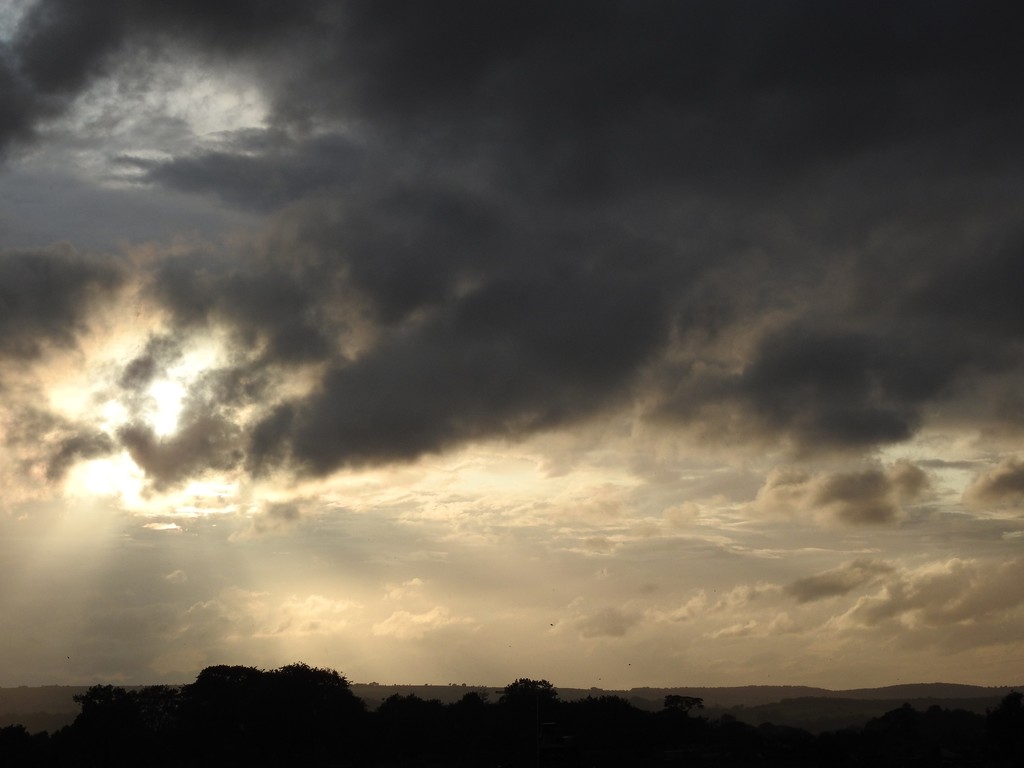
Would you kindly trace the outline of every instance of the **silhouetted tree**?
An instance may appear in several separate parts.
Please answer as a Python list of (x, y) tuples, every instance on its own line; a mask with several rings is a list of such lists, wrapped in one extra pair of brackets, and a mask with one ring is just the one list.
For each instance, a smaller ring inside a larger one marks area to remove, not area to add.
[(174, 686), (154, 685), (129, 692), (129, 696), (135, 704), (139, 723), (143, 731), (147, 751), (168, 755), (179, 751), (180, 743), (179, 713), (180, 689)]
[(357, 765), (368, 767), (441, 764), (460, 768), (481, 765), (595, 766), (703, 764), (707, 765), (892, 766), (920, 765), (1017, 767), (1024, 764), (1024, 696), (1014, 691), (986, 715), (934, 706), (921, 713), (907, 704), (870, 721), (860, 730), (814, 735), (798, 728), (763, 723), (755, 727), (724, 713), (715, 722), (694, 714), (703, 703), (699, 698), (670, 694), (659, 712), (648, 712), (615, 695), (563, 702), (549, 681), (520, 678), (504, 688), (496, 705), (474, 690), (448, 706), (413, 695), (393, 695), (369, 714), (341, 674), (297, 663), (269, 671), (237, 666), (208, 667), (183, 689), (159, 685), (132, 690), (101, 684), (76, 697), (82, 711), (72, 724), (51, 735), (30, 736), (22, 726), (0, 728), (0, 767), (85, 768), (100, 766), (151, 768), (187, 768), (298, 765), (316, 768)]
[(700, 697), (694, 697), (675, 694), (667, 694), (664, 699), (663, 708), (677, 710), (687, 714), (694, 709), (704, 709), (703, 699)]
[(81, 711), (72, 724), (55, 734), (51, 751), (62, 756), (61, 763), (75, 765), (161, 765), (178, 746), (178, 689), (170, 686), (150, 686), (130, 691), (109, 685), (97, 685), (72, 698), (81, 706)]
[(250, 755), (257, 752), (253, 741), (257, 736), (254, 727), (259, 706), (259, 687), (263, 673), (254, 667), (217, 665), (203, 669), (192, 684), (185, 686), (181, 699), (181, 722), (189, 753), (206, 755), (211, 763), (216, 762), (229, 766), (244, 763)]
[(1011, 761), (1024, 762), (1024, 694), (1014, 691), (1004, 697), (997, 708), (988, 711), (986, 717), (986, 728), (988, 736), (1000, 756)]
[(934, 705), (924, 712), (917, 711), (909, 703), (903, 706), (871, 720), (863, 728), (858, 749), (862, 762), (871, 762), (878, 765), (931, 764), (953, 764), (976, 765), (983, 759), (984, 721), (980, 715), (960, 710), (947, 710)]
[(43, 766), (47, 755), (39, 740), (30, 735), (26, 728), (21, 725), (11, 725), (0, 728), (0, 764), (7, 768), (27, 768), (31, 766)]
[[(740, 721), (731, 715), (725, 714), (720, 717), (710, 730), (708, 740), (712, 742), (716, 751), (723, 756), (723, 760), (731, 760), (739, 764), (746, 764), (754, 762), (760, 751), (764, 740), (756, 727)], [(689, 734), (689, 738), (692, 744), (693, 735)]]
[(658, 740), (668, 748), (675, 749), (692, 746), (707, 740), (709, 734), (708, 723), (706, 718), (691, 716), (691, 712), (696, 709), (703, 709), (703, 699), (699, 697), (684, 696), (677, 694), (670, 694), (665, 696), (662, 710), (657, 713), (656, 720), (658, 732)]
[(376, 713), (378, 741), (377, 748), (391, 755), (407, 758), (414, 756), (437, 756), (445, 752), (451, 744), (448, 714), (443, 704), (437, 700), (425, 700), (413, 694), (406, 695), (394, 694), (383, 701)]
[(469, 691), (457, 702), (451, 705), (457, 712), (471, 713), (469, 714), (483, 712), (488, 705), (488, 698), (487, 693), (481, 693), (477, 691)]
[(96, 764), (115, 766), (131, 764), (129, 756), (150, 753), (152, 734), (145, 726), (136, 698), (123, 688), (109, 685), (94, 685), (82, 694), (74, 695), (73, 700), (81, 706), (81, 712), (61, 736), (62, 752), (73, 757), (78, 763), (87, 765)]
[(586, 763), (591, 764), (605, 763), (619, 765), (626, 764), (654, 748), (655, 744), (652, 734), (651, 713), (639, 710), (622, 697), (611, 695), (602, 695), (564, 703), (562, 712), (569, 734), (580, 754), (586, 756)]
[(255, 720), (280, 734), (268, 751), (316, 762), (322, 761), (329, 754), (340, 752), (343, 747), (351, 751), (361, 729), (360, 724), (364, 711), (364, 703), (352, 693), (347, 679), (336, 671), (295, 663), (263, 674), (258, 694), (259, 707)]
[(487, 702), (487, 694), (474, 691), (469, 691), (458, 701), (448, 706), (448, 714), (450, 719), (452, 743), (463, 757), (466, 763), (479, 765), (488, 762), (483, 756), (495, 743), (495, 725), (494, 712), (496, 708)]
[(558, 701), (558, 692), (551, 683), (546, 680), (536, 680), (525, 678), (520, 678), (511, 683), (506, 685), (499, 700), (499, 704), (515, 706), (528, 705), (534, 705), (538, 703), (552, 704)]
[(548, 680), (535, 680), (527, 678), (520, 678), (504, 687), (498, 702), (501, 718), (499, 731), (501, 743), (520, 757), (539, 753), (542, 723), (558, 721), (558, 692)]
[(204, 669), (193, 684), (186, 687), (181, 698), (182, 726), (192, 755), (205, 755), (212, 765), (268, 765), (297, 760), (307, 765), (325, 763), (344, 748), (347, 754), (354, 754), (359, 748), (364, 704), (351, 691), (347, 679), (335, 671), (297, 663), (267, 672), (240, 666), (217, 666)]

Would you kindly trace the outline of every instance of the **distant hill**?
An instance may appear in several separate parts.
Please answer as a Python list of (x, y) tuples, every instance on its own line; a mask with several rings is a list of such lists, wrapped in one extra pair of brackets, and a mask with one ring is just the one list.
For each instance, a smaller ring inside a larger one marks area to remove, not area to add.
[(31, 732), (48, 731), (52, 732), (72, 722), (79, 711), (79, 705), (74, 702), (72, 697), (87, 690), (86, 686), (44, 686), (34, 687), (22, 686), (13, 688), (0, 688), (0, 727), (16, 724), (22, 725)]
[(722, 688), (638, 688), (616, 693), (630, 700), (635, 707), (652, 710), (661, 709), (665, 695), (676, 693), (703, 698), (705, 705), (704, 715), (712, 719), (727, 715), (754, 726), (767, 723), (804, 729), (813, 733), (861, 727), (869, 720), (882, 715), (907, 703), (920, 712), (934, 705), (949, 710), (959, 709), (982, 714), (994, 707), (1012, 690), (1024, 691), (1022, 686), (989, 687), (940, 683), (925, 683), (837, 691), (803, 686), (749, 686)]
[(773, 725), (795, 727), (814, 733), (860, 728), (870, 720), (907, 704), (917, 711), (923, 712), (934, 706), (947, 710), (963, 710), (981, 715), (998, 706), (1005, 694), (992, 694), (982, 697), (960, 698), (934, 698), (900, 697), (888, 699), (849, 698), (833, 697), (800, 697), (752, 707), (709, 708), (704, 714), (713, 719), (727, 714), (742, 722), (756, 726), (768, 723)]
[[(798, 698), (875, 700), (891, 701), (895, 700), (906, 701), (910, 699), (968, 699), (994, 697), (1000, 698), (1013, 690), (1024, 690), (1021, 686), (1007, 686), (993, 687), (940, 683), (926, 683), (846, 690), (834, 690), (803, 686), (680, 687), (668, 688), (634, 688), (627, 691), (610, 692), (631, 700), (650, 702), (660, 709), (667, 694), (681, 694), (703, 698), (706, 707), (724, 708), (740, 706), (752, 707)], [(560, 692), (572, 690), (575, 695), (577, 689), (559, 689)], [(563, 698), (577, 698), (569, 695), (562, 692)]]
[(913, 699), (928, 698), (971, 698), (980, 696), (1003, 695), (1013, 690), (1021, 690), (1021, 686), (999, 687), (987, 687), (957, 684), (935, 683), (894, 685), (880, 688), (856, 689), (837, 692), (839, 697), (856, 699), (899, 698)]
[[(654, 711), (662, 709), (666, 694), (678, 694), (703, 698), (705, 705), (703, 715), (712, 719), (727, 715), (754, 726), (767, 723), (804, 729), (813, 733), (861, 727), (870, 720), (908, 703), (916, 710), (925, 711), (933, 705), (950, 710), (960, 709), (981, 714), (994, 707), (1012, 690), (1024, 691), (1024, 686), (989, 687), (939, 683), (926, 683), (841, 691), (803, 686), (769, 686), (638, 688), (623, 690), (557, 688), (560, 699), (570, 701), (593, 696), (614, 695), (625, 699), (639, 709)], [(446, 703), (456, 702), (469, 691), (487, 694), (492, 702), (500, 696), (501, 688), (492, 686), (418, 686), (353, 684), (353, 691), (373, 709), (391, 695), (416, 695), (424, 699), (436, 699)]]
[[(23, 686), (11, 688), (0, 688), (0, 727), (16, 724), (22, 725), (31, 733), (42, 731), (52, 732), (72, 722), (80, 711), (80, 707), (73, 699), (74, 695), (82, 694), (88, 690), (88, 686), (58, 686)], [(144, 686), (122, 686), (130, 691)]]
[(828, 696), (836, 693), (825, 689), (802, 686), (741, 686), (739, 687), (679, 687), (657, 688), (644, 687), (625, 690), (603, 691), (596, 689), (558, 689), (562, 697), (569, 700), (594, 695), (608, 694), (621, 696), (634, 703), (639, 708), (657, 710), (661, 709), (666, 695), (677, 694), (702, 698), (706, 707), (727, 707), (740, 705), (751, 706), (776, 702), (790, 698), (809, 696)]
[[(661, 709), (666, 695), (678, 694), (703, 698), (705, 705), (704, 715), (714, 719), (725, 714), (752, 725), (767, 723), (797, 727), (816, 732), (861, 726), (869, 720), (907, 703), (921, 712), (934, 705), (947, 709), (961, 709), (981, 713), (997, 705), (1004, 696), (1013, 690), (1024, 691), (1024, 686), (989, 687), (940, 683), (925, 683), (840, 691), (802, 686), (770, 686), (635, 688), (627, 690), (557, 688), (561, 699), (569, 701), (594, 696), (613, 695), (622, 697), (638, 708), (653, 711)], [(31, 732), (54, 731), (72, 722), (80, 710), (72, 696), (86, 692), (87, 686), (42, 686), (34, 687), (0, 688), (0, 727), (21, 723)], [(444, 703), (456, 702), (469, 692), (480, 693), (493, 702), (501, 695), (502, 686), (458, 685), (389, 685), (373, 683), (352, 683), (352, 691), (373, 710), (391, 695), (415, 695), (423, 699), (437, 699)]]

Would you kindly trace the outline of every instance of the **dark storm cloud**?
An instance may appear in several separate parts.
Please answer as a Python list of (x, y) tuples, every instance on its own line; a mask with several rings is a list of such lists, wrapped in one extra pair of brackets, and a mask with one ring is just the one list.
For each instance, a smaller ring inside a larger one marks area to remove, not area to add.
[(176, 158), (163, 162), (125, 157), (122, 163), (142, 169), (146, 181), (186, 192), (214, 193), (232, 205), (263, 211), (272, 211), (311, 194), (323, 195), (349, 186), (360, 175), (365, 158), (351, 140), (334, 135), (318, 136), (303, 142), (295, 142), (270, 131), (265, 137), (251, 135), (251, 130), (229, 149)]
[(116, 9), (119, 3), (103, 1), (86, 4), (57, 0), (37, 2), (23, 18), (11, 43), (0, 50), (0, 153), (13, 141), (26, 140), (33, 136), (38, 122), (62, 113), (74, 98), (101, 72), (122, 39), (122, 20)]
[(676, 412), (686, 421), (689, 409), (700, 406), (709, 399), (719, 402), (731, 398), (749, 413), (751, 427), (755, 426), (767, 433), (788, 436), (802, 449), (828, 444), (861, 448), (905, 439), (912, 434), (917, 424), (916, 403), (888, 397), (875, 386), (874, 375), (880, 368), (873, 339), (842, 334), (804, 333), (788, 329), (763, 339), (749, 366), (738, 374), (727, 375), (712, 382), (700, 382), (697, 390), (687, 386), (659, 413), (670, 416)]
[[(355, 200), (341, 213), (314, 205), (285, 216), (244, 270), (200, 256), (171, 259), (159, 268), (151, 289), (185, 328), (215, 321), (235, 328), (240, 342), (266, 367), (320, 360), (332, 362), (312, 395), (285, 403), (256, 425), (250, 447), (250, 466), (255, 468), (289, 455), (301, 466), (321, 474), (347, 464), (408, 459), (477, 437), (513, 435), (573, 421), (626, 394), (632, 373), (665, 342), (669, 301), (658, 266), (663, 258), (643, 237), (628, 237), (597, 222), (582, 232), (565, 225), (515, 220), (485, 202), (432, 188), (395, 190), (370, 202)], [(379, 341), (352, 360), (328, 340), (345, 336), (347, 324), (331, 314), (344, 304), (355, 304), (378, 324)]]
[[(334, 45), (319, 64), (303, 69), (304, 79), (279, 97), (283, 113), (333, 110), (364, 115), (382, 129), (424, 142), (435, 152), (470, 147), (494, 155), (493, 141), (515, 141), (504, 149), (505, 182), (516, 178), (531, 187), (543, 179), (574, 193), (622, 190), (624, 183), (651, 185), (651, 175), (675, 185), (683, 177), (743, 177), (760, 181), (896, 139), (936, 132), (1004, 110), (1007, 66), (1020, 59), (996, 5), (965, 9), (914, 4), (897, 7), (887, 4), (838, 9), (807, 2), (765, 4), (705, 2), (671, 3), (501, 2), (478, 5), (450, 0), (425, 6), (412, 2), (343, 4)], [(554, 173), (538, 178), (536, 171), (544, 166)]]
[(117, 2), (76, 3), (71, 0), (51, 0), (34, 5), (20, 23), (13, 47), (22, 74), (40, 98), (73, 95), (85, 87), (102, 69), (123, 38), (124, 20)]
[(634, 280), (626, 269), (593, 269), (586, 259), (580, 267), (561, 264), (516, 278), (497, 279), (448, 304), (422, 325), (398, 332), (352, 362), (328, 369), (317, 392), (301, 401), (285, 404), (255, 428), (250, 459), (254, 468), (288, 450), (299, 465), (321, 474), (345, 465), (410, 459), (472, 439), (494, 436), (517, 437), (535, 430), (569, 424), (626, 394), (632, 373), (664, 342), (664, 307), (656, 288)]
[(185, 329), (202, 327), (208, 324), (225, 324), (235, 332), (235, 340), (244, 350), (263, 350), (271, 363), (285, 364), (322, 359), (330, 354), (332, 346), (319, 322), (335, 295), (330, 291), (335, 280), (330, 274), (321, 282), (316, 271), (303, 272), (300, 265), (291, 266), (280, 263), (261, 263), (255, 256), (245, 268), (218, 262), (204, 254), (169, 259), (157, 268), (151, 291), (156, 299), (173, 311), (175, 320)]
[(785, 587), (785, 593), (795, 598), (797, 602), (802, 603), (845, 595), (854, 590), (875, 582), (880, 576), (894, 571), (894, 567), (882, 561), (867, 559), (857, 559), (830, 570), (811, 576), (798, 579)]
[[(240, 440), (255, 472), (287, 460), (318, 475), (348, 465), (409, 459), (478, 438), (511, 437), (588, 418), (643, 392), (652, 421), (701, 426), (703, 434), (786, 445), (805, 457), (825, 448), (860, 451), (909, 438), (973, 376), (1010, 378), (1023, 373), (1004, 343), (1019, 327), (1020, 239), (1008, 223), (1022, 196), (1021, 101), (1012, 97), (1024, 56), (1013, 31), (1023, 12), (999, 3), (873, 3), (841, 7), (812, 2), (529, 2), (81, 3), (47, 0), (29, 13), (0, 74), (8, 136), (24, 134), (43, 114), (55, 114), (119, 60), (151, 45), (197, 53), (208, 66), (239, 61), (260, 81), (271, 109), (265, 129), (225, 137), (223, 145), (160, 161), (132, 160), (150, 184), (217, 196), (237, 207), (280, 213), (263, 240), (245, 248), (170, 259), (154, 267), (151, 294), (172, 313), (178, 333), (216, 324), (232, 331), (240, 361), (219, 380), (265, 384), (233, 393), (266, 408), (247, 436), (231, 433), (229, 412), (194, 428), (196, 455), (231, 464)], [(847, 522), (890, 522), (899, 510), (898, 480), (879, 471), (814, 486), (822, 504)], [(201, 467), (179, 447), (132, 426), (121, 435), (143, 466), (167, 483)], [(299, 363), (320, 376), (306, 396), (270, 397), (265, 381)], [(143, 384), (150, 369), (143, 354), (122, 381)]]
[(6, 146), (11, 140), (26, 139), (31, 135), (35, 117), (32, 92), (20, 79), (11, 53), (6, 45), (0, 42), (0, 156), (6, 148)]
[(901, 364), (912, 376), (922, 369), (913, 360), (901, 361), (886, 348), (888, 339), (859, 334), (825, 333), (810, 329), (787, 328), (764, 339), (738, 382), (740, 397), (748, 401), (755, 412), (769, 423), (770, 428), (793, 431), (799, 441), (817, 444), (830, 440), (862, 446), (905, 439), (913, 432), (918, 418), (915, 408), (917, 401), (905, 389), (897, 366)]
[[(251, 343), (270, 340), (270, 357), (328, 356), (335, 348), (323, 334), (335, 337), (341, 329), (332, 326), (330, 317), (346, 307), (356, 306), (371, 313), (377, 321), (390, 324), (405, 319), (411, 312), (451, 300), (461, 284), (492, 271), (517, 270), (517, 255), (525, 268), (550, 255), (551, 245), (526, 240), (492, 207), (461, 192), (426, 185), (411, 189), (400, 186), (375, 195), (367, 190), (331, 203), (307, 202), (279, 216), (267, 237), (234, 263), (204, 252), (167, 261), (157, 269), (152, 290), (157, 299), (170, 308), (181, 323), (191, 325), (220, 320), (251, 336)], [(533, 252), (513, 250), (513, 241), (521, 248), (533, 246)]]
[[(710, 440), (734, 440), (741, 429), (745, 439), (784, 443), (799, 458), (823, 450), (857, 451), (910, 438), (923, 423), (925, 406), (950, 395), (957, 383), (980, 368), (1007, 370), (1006, 355), (983, 338), (974, 339), (966, 328), (952, 330), (938, 311), (925, 322), (908, 323), (899, 310), (879, 309), (874, 315), (810, 309), (798, 320), (762, 334), (743, 358), (721, 361), (719, 348), (706, 352), (713, 364), (687, 363), (665, 368), (661, 375), (661, 396), (649, 414), (654, 422), (702, 424), (703, 434)], [(762, 320), (756, 315), (740, 316), (753, 331)], [(831, 296), (837, 304), (847, 303), (845, 296)], [(852, 331), (845, 326), (856, 323), (861, 328)], [(767, 305), (762, 312), (782, 311)], [(822, 290), (808, 285), (807, 292)]]
[(1018, 340), (1024, 332), (1024, 308), (1017, 287), (1024, 283), (1024, 230), (1016, 226), (1008, 231), (996, 230), (981, 239), (971, 257), (940, 264), (911, 295), (909, 303), (912, 310), (928, 314), (939, 307), (950, 323), (958, 327), (965, 327), (999, 340)]
[(24, 251), (0, 253), (0, 356), (26, 360), (38, 357), (48, 345), (72, 347), (78, 334), (87, 329), (87, 312), (99, 301), (110, 297), (123, 280), (124, 272), (119, 264), (110, 260), (102, 260), (78, 254), (68, 247), (59, 247), (45, 251)]
[(494, 2), (483, 5), (451, 0), (424, 5), (412, 2), (183, 3), (43, 0), (29, 14), (13, 47), (25, 78), (42, 94), (80, 91), (128, 41), (161, 39), (191, 45), (219, 56), (260, 56), (281, 125), (304, 125), (327, 116), (366, 120), (396, 150), (434, 153), (437, 162), (474, 156), (498, 166), (503, 182), (584, 195), (664, 181), (675, 187), (682, 178), (760, 181), (881, 145), (944, 134), (968, 124), (994, 130), (1020, 109), (1004, 98), (1019, 53), (1009, 30), (1017, 12), (998, 4), (973, 4), (968, 8), (919, 3), (837, 9), (805, 1), (773, 4), (689, 2), (685, 3)]

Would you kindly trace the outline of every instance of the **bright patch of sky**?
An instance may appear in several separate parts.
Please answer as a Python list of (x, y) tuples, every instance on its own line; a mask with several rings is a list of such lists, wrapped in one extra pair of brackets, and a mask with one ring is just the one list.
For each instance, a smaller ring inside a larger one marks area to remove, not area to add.
[(5, 0), (0, 5), (0, 42), (7, 42), (12, 38), (17, 28), (19, 21), (27, 10), (36, 0)]
[(125, 162), (126, 157), (141, 160), (163, 160), (203, 148), (211, 148), (234, 132), (262, 127), (267, 113), (267, 105), (261, 92), (244, 73), (208, 69), (203, 66), (157, 65), (150, 71), (144, 87), (137, 87), (130, 77), (119, 77), (117, 73), (96, 82), (91, 89), (79, 97), (70, 113), (50, 129), (64, 141), (79, 171), (112, 184), (130, 182), (139, 175), (140, 169)]

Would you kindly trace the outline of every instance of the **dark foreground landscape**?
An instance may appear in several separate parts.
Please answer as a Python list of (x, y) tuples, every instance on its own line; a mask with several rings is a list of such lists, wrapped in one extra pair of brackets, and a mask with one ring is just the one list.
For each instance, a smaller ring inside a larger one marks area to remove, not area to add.
[[(150, 766), (168, 768), (199, 766), (305, 766), (386, 768), (440, 766), (679, 766), (690, 765), (865, 766), (1024, 766), (1024, 695), (1014, 690), (934, 685), (840, 692), (801, 688), (635, 689), (626, 695), (556, 688), (546, 680), (519, 679), (502, 688), (352, 685), (340, 673), (299, 663), (268, 671), (239, 666), (209, 666), (189, 685), (122, 688), (103, 684), (84, 689), (0, 689), (0, 706), (43, 706), (71, 690), (77, 715), (39, 710), (14, 716), (0, 711), (0, 766)], [(888, 708), (896, 694), (906, 694), (904, 702)]]

